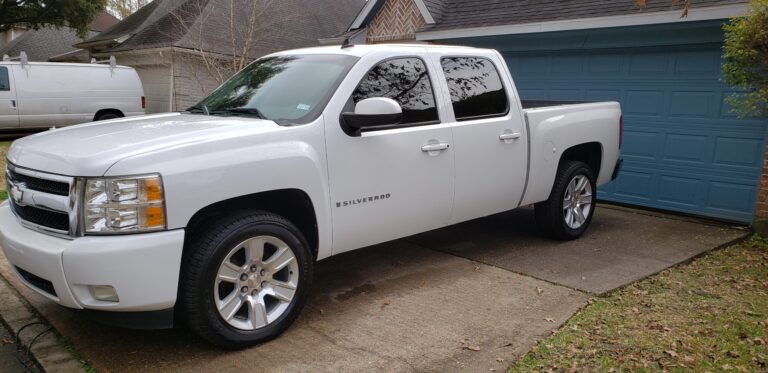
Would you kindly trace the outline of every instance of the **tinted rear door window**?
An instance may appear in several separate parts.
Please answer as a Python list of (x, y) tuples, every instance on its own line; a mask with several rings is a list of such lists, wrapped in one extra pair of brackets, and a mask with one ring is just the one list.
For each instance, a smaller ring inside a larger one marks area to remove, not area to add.
[(428, 71), (422, 59), (414, 58), (400, 58), (383, 61), (373, 68), (363, 79), (351, 97), (355, 104), (364, 99), (376, 97), (384, 97), (393, 99), (401, 105), (403, 113), (402, 125), (425, 124), (439, 122), (435, 99)]
[(448, 85), (456, 120), (464, 120), (500, 116), (508, 114), (509, 102), (497, 69), (489, 59), (477, 57), (447, 57), (440, 60)]

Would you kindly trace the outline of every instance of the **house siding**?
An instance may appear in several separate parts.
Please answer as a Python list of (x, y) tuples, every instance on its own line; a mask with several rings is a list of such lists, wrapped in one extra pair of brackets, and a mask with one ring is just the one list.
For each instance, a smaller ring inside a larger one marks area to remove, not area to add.
[(173, 101), (174, 111), (182, 111), (200, 102), (203, 98), (207, 96), (220, 85), (220, 79), (228, 78), (230, 76), (226, 76), (216, 79), (206, 66), (200, 57), (187, 53), (177, 53), (174, 55), (173, 74), (173, 90), (174, 94)]

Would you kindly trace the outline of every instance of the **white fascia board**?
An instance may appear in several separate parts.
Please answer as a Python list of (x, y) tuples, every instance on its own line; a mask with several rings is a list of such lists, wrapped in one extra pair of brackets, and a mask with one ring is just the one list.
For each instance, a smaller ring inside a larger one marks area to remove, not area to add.
[[(363, 24), (365, 20), (373, 9), (379, 0), (369, 0), (366, 4), (350, 26), (347, 31), (351, 31), (365, 26), (367, 26)], [(414, 0), (416, 5), (427, 24), (435, 24), (435, 21), (425, 4), (423, 0)]]
[(363, 26), (363, 23), (378, 1), (379, 0), (368, 0), (366, 4), (355, 19), (347, 31), (358, 29)]
[(423, 0), (414, 0), (420, 12), (425, 20), (427, 24), (435, 24), (435, 20), (434, 19), (430, 13)]
[(617, 27), (700, 21), (721, 19), (725, 19), (746, 14), (748, 7), (748, 3), (704, 8), (692, 8), (686, 18), (680, 18), (681, 10), (670, 11), (641, 13), (617, 16), (586, 18), (511, 25), (490, 26), (447, 30), (418, 32), (415, 39), (424, 41), (446, 39), (489, 36), (577, 30)]

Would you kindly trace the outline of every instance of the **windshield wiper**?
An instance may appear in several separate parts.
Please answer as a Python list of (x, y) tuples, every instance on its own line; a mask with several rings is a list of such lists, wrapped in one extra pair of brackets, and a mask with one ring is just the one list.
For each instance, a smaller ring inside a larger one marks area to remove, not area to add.
[(253, 115), (260, 119), (267, 119), (259, 109), (255, 108), (229, 108), (216, 112), (222, 112), (236, 114), (240, 114)]
[(201, 106), (194, 106), (188, 109), (187, 111), (191, 112), (196, 111), (200, 111), (207, 116), (210, 116), (211, 114), (207, 106), (205, 104)]

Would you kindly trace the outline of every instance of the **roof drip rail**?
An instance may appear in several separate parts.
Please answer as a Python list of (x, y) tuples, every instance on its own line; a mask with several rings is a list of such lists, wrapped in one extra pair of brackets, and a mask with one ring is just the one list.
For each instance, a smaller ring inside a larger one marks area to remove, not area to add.
[(28, 64), (29, 62), (26, 52), (22, 51), (19, 56), (15, 57), (11, 57), (7, 54), (3, 56), (2, 60), (7, 62), (8, 61), (20, 61), (23, 66)]
[(92, 64), (109, 64), (111, 68), (116, 68), (117, 64), (115, 56), (110, 56), (108, 60), (97, 60), (96, 58), (92, 58), (90, 62)]

